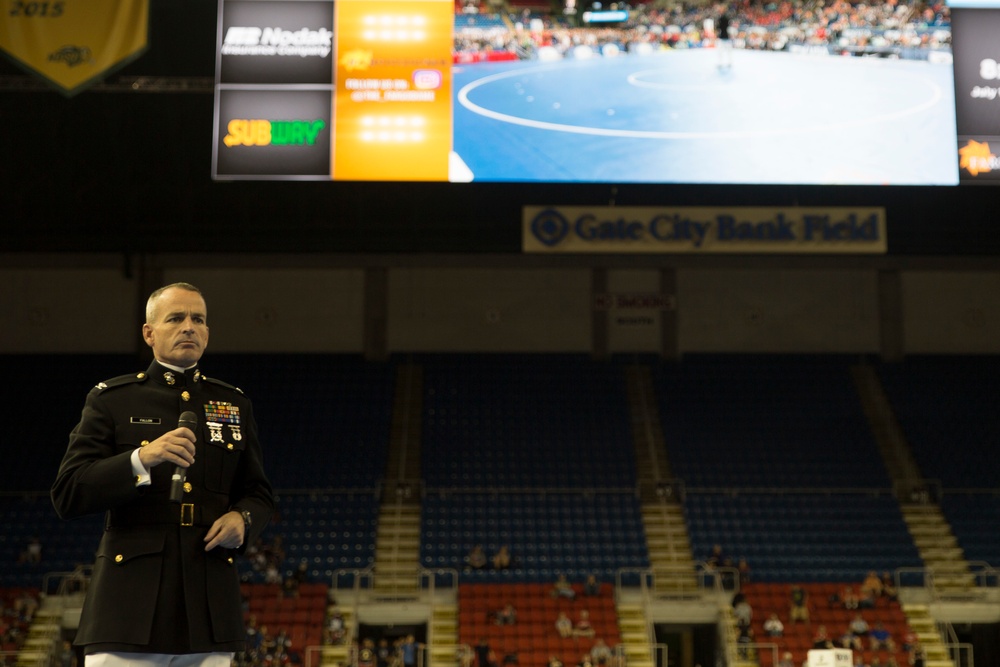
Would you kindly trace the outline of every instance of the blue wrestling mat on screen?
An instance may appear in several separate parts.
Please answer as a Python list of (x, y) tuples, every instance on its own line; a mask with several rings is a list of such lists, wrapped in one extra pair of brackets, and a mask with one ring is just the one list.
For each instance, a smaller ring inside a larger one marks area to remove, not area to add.
[(454, 66), (454, 151), (475, 181), (644, 182), (712, 183), (952, 185), (958, 182), (952, 65), (923, 61), (821, 56), (735, 50), (730, 68), (720, 68), (716, 49), (694, 49), (549, 62), (528, 61)]

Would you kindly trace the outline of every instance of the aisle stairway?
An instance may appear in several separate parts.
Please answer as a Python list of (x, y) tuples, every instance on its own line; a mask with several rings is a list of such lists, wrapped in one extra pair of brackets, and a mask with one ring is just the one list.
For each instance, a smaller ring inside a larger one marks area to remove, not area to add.
[(653, 594), (659, 597), (680, 597), (697, 596), (699, 592), (683, 510), (678, 502), (663, 499), (656, 502), (642, 503), (642, 515), (647, 541), (651, 570), (653, 574)]
[(937, 594), (946, 596), (967, 594), (974, 588), (975, 580), (957, 540), (937, 504), (906, 504), (902, 506), (903, 515), (910, 533), (925, 564), (931, 573), (931, 582)]
[(16, 667), (48, 667), (52, 662), (53, 657), (58, 656), (61, 648), (61, 625), (62, 606), (58, 604), (58, 598), (49, 599), (43, 598), (41, 605), (36, 611), (26, 637), (18, 653), (15, 663)]
[(948, 650), (935, 622), (931, 616), (927, 605), (919, 604), (903, 604), (903, 610), (906, 615), (908, 624), (923, 646), (926, 658), (924, 667), (955, 667), (955, 663), (949, 656)]
[(377, 593), (384, 594), (412, 596), (418, 594), (420, 589), (419, 573), (420, 527), (420, 506), (402, 499), (392, 498), (382, 504), (379, 515), (374, 568), (374, 588)]
[(650, 622), (647, 617), (644, 604), (624, 603), (620, 601), (616, 604), (621, 641), (624, 647), (626, 663), (629, 667), (654, 667), (655, 663), (651, 641)]
[(429, 652), (428, 657), (428, 667), (455, 667), (458, 663), (458, 605), (454, 603), (446, 604), (433, 604), (431, 616), (428, 639)]
[(650, 565), (653, 575), (653, 593), (658, 596), (681, 597), (698, 594), (698, 587), (687, 528), (682, 507), (672, 490), (673, 477), (666, 454), (651, 375), (647, 366), (629, 366), (626, 373), (637, 474), (642, 503), (642, 514)]

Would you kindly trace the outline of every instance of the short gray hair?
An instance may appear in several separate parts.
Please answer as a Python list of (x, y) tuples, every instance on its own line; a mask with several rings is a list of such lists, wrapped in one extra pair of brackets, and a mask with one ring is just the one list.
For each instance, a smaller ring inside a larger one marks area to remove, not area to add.
[(147, 300), (146, 309), (146, 322), (149, 323), (152, 321), (156, 300), (167, 290), (175, 288), (193, 292), (203, 296), (201, 290), (192, 284), (185, 282), (177, 282), (160, 287), (151, 293)]

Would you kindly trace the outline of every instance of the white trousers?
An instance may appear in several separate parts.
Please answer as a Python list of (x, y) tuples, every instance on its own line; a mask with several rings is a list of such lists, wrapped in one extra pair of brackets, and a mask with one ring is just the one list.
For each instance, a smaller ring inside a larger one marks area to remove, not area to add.
[(85, 655), (85, 667), (230, 667), (234, 654), (226, 652), (221, 652), (185, 654), (130, 653), (124, 652), (119, 653), (106, 652)]

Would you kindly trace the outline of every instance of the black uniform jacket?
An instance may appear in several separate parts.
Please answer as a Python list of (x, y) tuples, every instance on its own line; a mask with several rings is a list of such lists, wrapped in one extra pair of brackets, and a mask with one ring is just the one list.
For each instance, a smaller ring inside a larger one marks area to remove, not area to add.
[[(88, 394), (80, 422), (71, 432), (69, 444), (50, 494), (58, 515), (65, 519), (106, 511), (105, 530), (101, 538), (75, 642), (91, 653), (101, 651), (147, 652), (175, 654), (243, 650), (245, 634), (235, 557), (258, 538), (274, 512), (272, 489), (263, 469), (262, 454), (251, 402), (236, 388), (191, 369), (183, 373), (171, 371), (154, 361), (147, 371), (103, 381)], [(179, 415), (186, 410), (197, 414), (195, 462), (187, 469), (183, 503), (170, 502), (169, 491), (174, 466), (166, 463), (151, 468), (151, 485), (137, 486), (130, 459), (133, 451), (178, 426)], [(215, 549), (206, 553), (204, 538), (213, 521), (234, 507), (251, 512), (251, 527), (240, 550)]]

